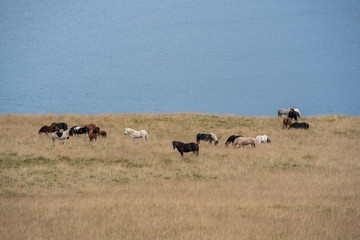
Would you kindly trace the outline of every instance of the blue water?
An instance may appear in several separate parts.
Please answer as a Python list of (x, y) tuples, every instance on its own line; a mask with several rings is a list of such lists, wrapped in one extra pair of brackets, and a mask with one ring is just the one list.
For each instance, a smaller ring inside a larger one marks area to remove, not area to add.
[(206, 0), (172, 1), (159, 0), (83, 1), (64, 0), (60, 1), (49, 1), (1, 0), (0, 5), (0, 113), (74, 113), (87, 114), (110, 113), (167, 113), (190, 112), (246, 115), (253, 116), (260, 115), (275, 116), (278, 108), (298, 107), (305, 116), (328, 114), (360, 115), (360, 1), (340, 0), (297, 1), (285, 0), (271, 1), (235, 0), (213, 1)]

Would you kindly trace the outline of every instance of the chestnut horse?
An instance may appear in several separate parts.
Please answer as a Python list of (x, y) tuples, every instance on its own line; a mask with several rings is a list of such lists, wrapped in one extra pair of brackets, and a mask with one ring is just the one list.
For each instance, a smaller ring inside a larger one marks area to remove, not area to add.
[(292, 124), (292, 119), (290, 118), (284, 118), (283, 121), (283, 128), (286, 127), (290, 127)]
[(95, 127), (94, 129), (89, 131), (88, 135), (91, 142), (94, 138), (96, 142), (96, 140), (98, 135), (100, 135), (100, 129), (99, 127)]
[(59, 130), (59, 127), (55, 125), (56, 126), (50, 126), (44, 125), (46, 126), (41, 127), (38, 133), (38, 134), (45, 133), (46, 133), (47, 136), (49, 132), (50, 133), (55, 132)]

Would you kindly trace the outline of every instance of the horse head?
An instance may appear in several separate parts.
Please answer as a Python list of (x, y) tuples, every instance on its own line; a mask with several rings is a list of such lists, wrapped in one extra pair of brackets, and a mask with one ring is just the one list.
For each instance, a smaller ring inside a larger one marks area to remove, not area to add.
[(99, 133), (100, 133), (100, 128), (99, 127), (95, 127), (93, 131), (94, 134)]

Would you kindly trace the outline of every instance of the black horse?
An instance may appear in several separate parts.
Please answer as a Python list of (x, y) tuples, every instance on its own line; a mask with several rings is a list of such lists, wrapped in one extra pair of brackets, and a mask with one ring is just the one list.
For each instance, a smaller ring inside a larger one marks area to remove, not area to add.
[(304, 122), (300, 123), (296, 122), (292, 124), (289, 128), (289, 129), (292, 128), (298, 128), (305, 129), (309, 129), (309, 124)]
[(51, 124), (51, 126), (56, 126), (60, 129), (63, 129), (65, 132), (68, 128), (68, 125), (67, 124), (63, 122), (59, 123), (54, 122), (54, 123)]
[(197, 133), (196, 140), (198, 145), (200, 142), (200, 140), (207, 141), (209, 141), (209, 145), (210, 143), (211, 145), (212, 141), (215, 141), (214, 145), (217, 145), (218, 144), (218, 140), (215, 134), (212, 133), (208, 134), (203, 133), (199, 133), (198, 135)]
[(239, 137), (244, 137), (241, 135), (231, 135), (227, 140), (225, 144), (227, 148), (228, 144), (232, 143), (233, 144), (235, 139)]
[(177, 149), (180, 153), (183, 158), (183, 152), (191, 152), (196, 153), (197, 156), (199, 153), (199, 148), (198, 144), (197, 144), (193, 142), (188, 143), (184, 143), (179, 141), (173, 141), (173, 149), (177, 148)]
[(299, 114), (299, 113), (295, 111), (295, 110), (291, 108), (288, 114), (288, 117), (295, 120), (296, 122), (298, 120)]

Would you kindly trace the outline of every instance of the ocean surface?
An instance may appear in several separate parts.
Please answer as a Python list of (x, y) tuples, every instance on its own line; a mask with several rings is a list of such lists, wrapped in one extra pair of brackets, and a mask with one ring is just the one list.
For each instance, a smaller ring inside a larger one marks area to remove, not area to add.
[(0, 113), (25, 113), (29, 114), (62, 113), (94, 114), (105, 113), (169, 113), (190, 112), (255, 116), (275, 116), (278, 108), (298, 107), (304, 116), (325, 115), (335, 114), (360, 116), (360, 1), (342, 0), (295, 1), (287, 0), (247, 0), (243, 1), (235, 0), (214, 1), (202, 0), (167, 1), (163, 0), (79, 1), (66, 0), (53, 1), (1, 0), (0, 5)]

